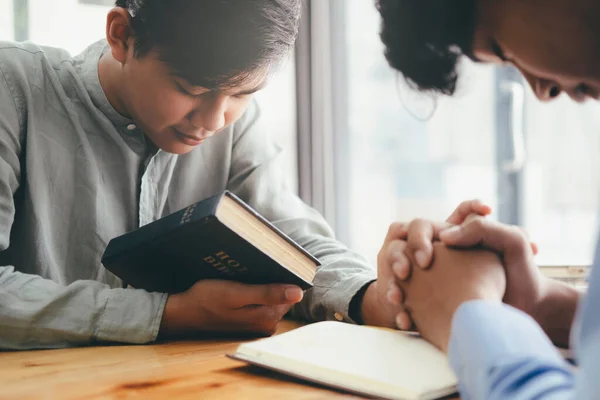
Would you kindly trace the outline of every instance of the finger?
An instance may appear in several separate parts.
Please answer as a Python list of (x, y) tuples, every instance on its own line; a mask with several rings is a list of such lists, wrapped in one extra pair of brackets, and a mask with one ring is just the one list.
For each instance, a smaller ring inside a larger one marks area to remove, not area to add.
[(269, 334), (273, 334), (277, 329), (278, 324), (289, 310), (291, 306), (289, 305), (283, 305), (269, 306), (259, 305), (257, 306), (248, 306), (238, 310), (238, 318), (240, 325), (247, 327), (248, 330), (259, 333)]
[(529, 233), (525, 228), (521, 226), (517, 226), (526, 237), (529, 238)]
[(484, 216), (489, 215), (492, 211), (491, 207), (478, 199), (463, 201), (455, 210), (446, 221), (451, 224), (456, 225), (462, 224), (467, 217), (471, 214), (476, 214)]
[(387, 300), (393, 305), (399, 306), (403, 303), (404, 297), (403, 292), (399, 286), (394, 283), (396, 282), (391, 281), (388, 286), (387, 296)]
[(531, 246), (533, 254), (536, 255), (538, 254), (539, 250), (539, 249), (536, 243), (535, 242), (531, 242)]
[[(515, 226), (505, 225), (511, 229), (515, 229), (515, 228), (519, 229), (522, 234), (526, 239), (528, 242), (529, 240), (529, 235), (528, 231), (524, 228), (520, 226)], [(462, 224), (464, 225), (476, 219), (477, 219), (481, 217), (475, 214), (471, 214), (466, 218), (464, 223)], [(534, 242), (530, 242), (531, 252), (532, 250), (533, 255), (537, 255), (539, 251), (537, 244)]]
[(465, 224), (472, 222), (470, 221), (476, 220), (481, 218), (483, 217), (478, 214), (474, 213), (470, 213), (472, 214), (467, 215), (464, 220), (462, 224), (463, 225), (467, 225)]
[(429, 267), (432, 261), (433, 250), (432, 245), (432, 241), (437, 238), (437, 237), (442, 230), (449, 226), (445, 223), (434, 222), (422, 219), (415, 219), (408, 225), (407, 253), (411, 259), (411, 261), (415, 261), (417, 265), (423, 268)]
[(294, 304), (302, 300), (303, 296), (303, 292), (300, 287), (293, 285), (272, 284), (258, 285), (243, 284), (239, 283), (234, 293), (231, 293), (232, 297), (236, 299), (237, 307), (239, 308), (251, 305), (279, 305)]
[(407, 236), (407, 224), (399, 222), (396, 222), (391, 224), (389, 228), (384, 241), (384, 245), (391, 241), (400, 239), (401, 240), (405, 240)]
[(509, 248), (523, 252), (531, 252), (532, 249), (530, 244), (522, 230), (513, 226), (503, 224), (479, 216), (471, 219), (464, 224), (450, 228), (440, 233), (440, 240), (448, 246), (461, 247), (471, 247), (481, 245), (491, 250), (503, 253)]
[(413, 324), (409, 314), (405, 311), (401, 311), (396, 317), (396, 324), (400, 330), (410, 330)]
[(404, 281), (409, 279), (411, 275), (412, 270), (412, 266), (410, 261), (407, 256), (403, 254), (399, 260), (395, 261), (392, 265), (392, 270), (396, 278)]
[[(533, 242), (530, 242), (531, 249), (534, 255), (537, 255), (539, 250), (537, 244)], [(523, 227), (520, 226), (518, 227), (522, 232), (528, 239), (529, 241), (529, 232)]]
[(384, 270), (378, 273), (386, 280), (390, 280), (394, 275), (398, 278), (404, 280), (410, 276), (410, 270), (411, 266), (409, 260), (404, 253), (404, 252), (408, 243), (403, 240), (393, 240), (387, 246), (387, 256), (383, 265)]

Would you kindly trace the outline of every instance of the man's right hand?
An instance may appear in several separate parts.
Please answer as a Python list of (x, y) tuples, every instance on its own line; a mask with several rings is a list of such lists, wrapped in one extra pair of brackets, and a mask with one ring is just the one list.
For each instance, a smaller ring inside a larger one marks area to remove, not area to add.
[(502, 257), (507, 277), (507, 287), (504, 302), (522, 310), (532, 316), (540, 325), (556, 345), (563, 347), (568, 347), (572, 325), (581, 293), (567, 284), (543, 276), (534, 260), (534, 250), (524, 230), (515, 226), (510, 226), (475, 216), (471, 216), (460, 226), (451, 228), (440, 233), (440, 240), (449, 247), (463, 247), (482, 246), (488, 249), (495, 251)]
[(533, 248), (526, 233), (519, 227), (504, 224), (488, 219), (473, 215), (467, 218), (463, 224), (445, 230), (440, 233), (439, 238), (445, 245), (452, 247), (469, 248), (479, 246), (496, 252), (501, 255), (505, 268), (508, 285), (503, 301), (533, 316), (546, 291), (547, 280), (541, 273), (535, 262)]
[[(503, 224), (472, 214), (459, 226), (438, 229), (433, 236), (434, 240), (438, 239), (450, 247), (462, 248), (481, 247), (494, 251), (501, 257), (506, 273), (507, 288), (503, 301), (531, 315), (543, 328), (556, 345), (568, 347), (570, 330), (579, 298), (579, 293), (568, 285), (543, 277), (533, 258), (538, 247), (530, 242), (524, 230), (518, 227)], [(427, 234), (439, 224), (431, 223), (431, 227), (423, 229), (427, 224), (423, 221), (410, 227), (407, 232), (409, 245), (407, 251), (414, 260), (414, 251), (419, 250), (419, 244), (410, 246), (412, 235), (414, 243), (419, 243), (426, 232)]]
[(271, 335), (276, 331), (278, 323), (294, 304), (300, 302), (303, 296), (303, 291), (298, 286), (281, 284), (253, 285), (231, 281), (217, 280), (203, 280), (198, 282), (185, 292), (169, 296), (166, 304), (161, 323), (159, 337), (168, 337), (192, 334), (202, 332), (243, 332), (261, 335)]

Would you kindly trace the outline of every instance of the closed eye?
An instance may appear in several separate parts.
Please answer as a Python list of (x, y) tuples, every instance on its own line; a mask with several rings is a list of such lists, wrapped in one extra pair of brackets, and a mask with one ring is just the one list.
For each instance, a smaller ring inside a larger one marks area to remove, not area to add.
[(178, 80), (174, 80), (176, 86), (178, 90), (184, 94), (185, 94), (192, 97), (197, 97), (211, 91), (209, 89), (197, 87), (192, 90), (191, 89), (188, 85), (184, 84)]
[(492, 52), (503, 62), (509, 62), (509, 61), (505, 55), (504, 52), (501, 47), (495, 39), (490, 39), (491, 47)]

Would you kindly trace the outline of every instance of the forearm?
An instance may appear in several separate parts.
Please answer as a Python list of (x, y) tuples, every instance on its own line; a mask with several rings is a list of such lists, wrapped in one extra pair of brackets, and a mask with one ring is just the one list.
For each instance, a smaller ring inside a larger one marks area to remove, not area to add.
[(532, 316), (540, 325), (555, 345), (566, 348), (569, 347), (569, 338), (578, 303), (581, 296), (581, 292), (566, 284), (546, 278), (543, 296), (541, 301), (532, 312)]
[[(314, 287), (307, 291), (302, 301), (293, 308), (294, 315), (303, 319), (312, 321), (327, 320), (340, 320), (348, 322), (367, 322), (363, 319), (370, 316), (370, 312), (365, 313), (362, 306), (372, 290), (373, 282), (376, 278), (376, 272), (363, 259), (346, 249), (340, 243), (334, 243), (328, 238), (320, 238), (320, 244), (314, 243), (306, 248), (322, 261), (313, 281)], [(362, 295), (363, 299), (357, 298), (357, 303), (359, 307), (355, 307), (355, 315), (350, 314), (350, 305), (361, 289), (365, 288), (368, 284), (369, 286)], [(363, 321), (357, 321), (361, 316), (356, 314), (361, 314)]]
[(335, 240), (333, 231), (324, 218), (314, 209), (306, 204), (288, 188), (284, 173), (285, 165), (281, 148), (272, 141), (268, 131), (260, 127), (258, 122), (259, 112), (257, 105), (253, 104), (235, 126), (230, 176), (227, 187), (309, 252), (322, 262), (313, 281), (314, 287), (307, 291), (301, 303), (297, 304), (292, 310), (295, 317), (312, 321), (338, 319), (353, 321), (348, 315), (349, 303), (357, 292), (366, 284), (376, 278), (376, 271), (365, 259), (349, 250), (341, 243)]
[(145, 343), (155, 341), (166, 299), (166, 295), (130, 289), (112, 289), (105, 285), (92, 281), (78, 281), (66, 286), (47, 280), (35, 275), (22, 274), (14, 271), (12, 267), (2, 266), (0, 272), (0, 348), (9, 349), (54, 348), (88, 344), (96, 342), (112, 342)]

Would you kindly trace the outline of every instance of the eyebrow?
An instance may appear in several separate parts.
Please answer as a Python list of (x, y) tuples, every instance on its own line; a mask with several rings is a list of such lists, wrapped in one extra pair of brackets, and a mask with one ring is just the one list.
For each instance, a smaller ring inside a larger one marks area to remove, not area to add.
[[(204, 89), (210, 91), (223, 91), (218, 88), (213, 88), (200, 85), (194, 85), (189, 83), (186, 79), (178, 75), (172, 74), (173, 78), (177, 80), (183, 80), (183, 83), (177, 83), (185, 87), (183, 89), (191, 89), (192, 91), (195, 89)], [(266, 86), (266, 82), (262, 82), (261, 84), (253, 88), (234, 93), (230, 94), (236, 96), (240, 96), (253, 94), (261, 90)]]
[(267, 85), (264, 84), (262, 84), (258, 86), (257, 87), (239, 92), (232, 94), (237, 96), (254, 94), (262, 89)]
[[(259, 85), (259, 86), (249, 89), (238, 92), (231, 93), (230, 95), (237, 96), (241, 96), (254, 94), (262, 89), (267, 85), (263, 84)], [(196, 89), (205, 89), (211, 91), (219, 91), (223, 92), (224, 91), (217, 88), (209, 88), (202, 86), (193, 85), (189, 85), (189, 89), (193, 90)]]

